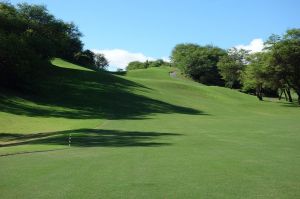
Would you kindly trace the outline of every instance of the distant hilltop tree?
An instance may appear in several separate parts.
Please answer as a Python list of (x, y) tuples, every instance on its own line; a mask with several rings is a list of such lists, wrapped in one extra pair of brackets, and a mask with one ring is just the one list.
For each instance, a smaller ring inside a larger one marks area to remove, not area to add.
[(97, 69), (101, 69), (102, 70), (107, 68), (109, 64), (108, 60), (105, 58), (104, 54), (98, 53), (96, 53), (95, 56), (95, 66)]
[(171, 64), (161, 59), (159, 59), (154, 61), (150, 61), (146, 60), (145, 62), (136, 61), (130, 62), (126, 68), (126, 70), (127, 70), (144, 69), (152, 67), (171, 66), (169, 65)]
[(95, 70), (105, 70), (109, 63), (103, 54), (95, 53), (90, 50), (84, 50), (84, 51), (76, 53), (75, 56), (75, 61), (76, 63), (88, 68)]
[(76, 63), (89, 68), (93, 67), (95, 64), (95, 56), (94, 52), (93, 52), (89, 50), (84, 50), (84, 51), (76, 53), (74, 57), (74, 59)]

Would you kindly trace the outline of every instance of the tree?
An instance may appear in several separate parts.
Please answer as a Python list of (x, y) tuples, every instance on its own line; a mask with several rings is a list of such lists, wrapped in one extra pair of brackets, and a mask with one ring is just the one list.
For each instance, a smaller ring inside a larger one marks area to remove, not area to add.
[(46, 65), (48, 65), (50, 59), (55, 53), (55, 47), (50, 40), (37, 30), (42, 28), (38, 24), (22, 15), (21, 9), (10, 4), (6, 3), (0, 2), (0, 79), (2, 86), (14, 88), (24, 88), (25, 84), (40, 76), (41, 72)]
[(298, 102), (300, 105), (300, 29), (290, 29), (282, 37), (278, 36), (273, 36), (269, 38), (268, 42), (266, 43), (271, 56), (269, 61), (269, 65), (268, 69), (274, 77), (274, 81), (288, 88), (292, 88), (296, 92), (298, 96)]
[(191, 77), (195, 80), (205, 84), (212, 85), (223, 85), (223, 81), (218, 71), (217, 64), (222, 56), (223, 56), (227, 53), (222, 49), (209, 45), (205, 46), (201, 46), (194, 44), (179, 44), (173, 49), (171, 57), (172, 63), (174, 66), (179, 68), (187, 75)]
[(266, 61), (268, 56), (267, 53), (259, 52), (261, 53), (257, 53), (251, 54), (248, 58), (249, 64), (247, 65), (245, 70), (242, 75), (243, 89), (244, 91), (248, 91), (255, 90), (256, 95), (259, 100), (263, 100), (263, 89), (267, 88), (268, 87), (268, 83), (266, 82), (267, 76), (267, 63)]
[(95, 67), (98, 69), (105, 69), (109, 64), (109, 63), (105, 57), (104, 54), (97, 53), (96, 55), (95, 53)]
[(200, 47), (199, 45), (195, 44), (177, 44), (172, 51), (171, 57), (171, 61), (173, 66), (183, 70), (181, 71), (188, 75), (188, 67), (193, 58), (193, 53), (197, 51)]
[[(43, 38), (47, 38), (55, 47), (55, 56), (60, 57), (66, 59), (70, 61), (74, 61), (74, 55), (77, 53), (82, 51), (83, 45), (79, 38), (82, 36), (77, 26), (73, 23), (67, 23), (57, 19), (52, 15), (48, 11), (45, 6), (41, 5), (32, 5), (25, 3), (21, 3), (23, 4), (18, 4), (18, 11), (20, 16), (31, 23), (29, 23), (32, 29), (37, 31)], [(43, 50), (48, 49), (41, 46)]]
[(222, 78), (225, 82), (225, 86), (231, 88), (239, 88), (241, 85), (241, 75), (245, 68), (246, 64), (246, 60), (249, 53), (247, 50), (243, 50), (243, 49), (239, 50), (235, 48), (234, 48), (227, 50), (227, 54), (220, 58), (219, 63), (218, 61), (217, 66), (222, 77)]

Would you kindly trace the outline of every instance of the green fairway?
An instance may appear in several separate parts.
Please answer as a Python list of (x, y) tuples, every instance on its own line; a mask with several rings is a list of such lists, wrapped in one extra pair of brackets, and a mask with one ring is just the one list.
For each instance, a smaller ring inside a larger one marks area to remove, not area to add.
[[(177, 70), (177, 78), (171, 77), (168, 73), (177, 69), (165, 67), (132, 70), (122, 76), (105, 72), (96, 72), (55, 58), (53, 67), (49, 72), (49, 78), (44, 80), (36, 89), (35, 93), (18, 93), (1, 89), (0, 103), (0, 198), (148, 198), (226, 198), (230, 199), (277, 198), (295, 199), (300, 198), (300, 108), (295, 105), (273, 99), (268, 99), (260, 103), (256, 97), (226, 88), (204, 85), (182, 78)], [(71, 136), (71, 147), (69, 147), (69, 136)]]

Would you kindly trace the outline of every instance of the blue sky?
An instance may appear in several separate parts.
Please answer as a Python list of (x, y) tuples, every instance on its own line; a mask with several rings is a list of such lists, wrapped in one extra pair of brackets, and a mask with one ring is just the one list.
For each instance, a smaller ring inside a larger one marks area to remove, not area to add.
[[(28, 0), (24, 2), (46, 5), (50, 12), (58, 18), (68, 21), (72, 21), (79, 26), (79, 28), (84, 35), (82, 39), (86, 48), (104, 53), (108, 56), (112, 66), (111, 69), (118, 67), (124, 67), (128, 61), (135, 59), (140, 60), (156, 58), (168, 58), (175, 44), (189, 42), (201, 44), (212, 44), (224, 48), (228, 48), (236, 46), (260, 49), (261, 41), (267, 39), (272, 33), (281, 34), (285, 32), (288, 28), (300, 28), (300, 0), (250, 0), (246, 1), (236, 0), (87, 0), (83, 1), (79, 0)], [(10, 0), (13, 4), (25, 1)]]

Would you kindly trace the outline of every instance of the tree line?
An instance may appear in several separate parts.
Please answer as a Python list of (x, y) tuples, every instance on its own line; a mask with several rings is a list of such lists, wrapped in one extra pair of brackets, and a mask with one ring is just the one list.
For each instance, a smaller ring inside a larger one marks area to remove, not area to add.
[(275, 95), (280, 98), (284, 95), (287, 100), (292, 102), (291, 91), (295, 92), (298, 96), (298, 101), (300, 105), (300, 29), (289, 29), (282, 36), (278, 35), (271, 35), (264, 45), (263, 52), (252, 53), (246, 50), (233, 48), (226, 50), (220, 48), (212, 45), (202, 46), (195, 44), (179, 44), (172, 50), (171, 61), (172, 65), (181, 69), (184, 74), (201, 83), (209, 85), (215, 85), (238, 89), (248, 93), (253, 93), (257, 96), (259, 100), (263, 100), (263, 95)]
[(32, 5), (25, 3), (18, 4), (15, 6), (6, 2), (0, 2), (0, 80), (2, 86), (17, 88), (42, 75), (45, 70), (50, 64), (51, 59), (58, 57), (71, 61), (96, 70), (105, 68), (108, 64), (103, 54), (96, 54), (89, 50), (84, 50), (82, 41), (80, 39), (82, 34), (74, 23), (68, 23), (56, 18), (47, 10), (45, 6), (37, 5)]

